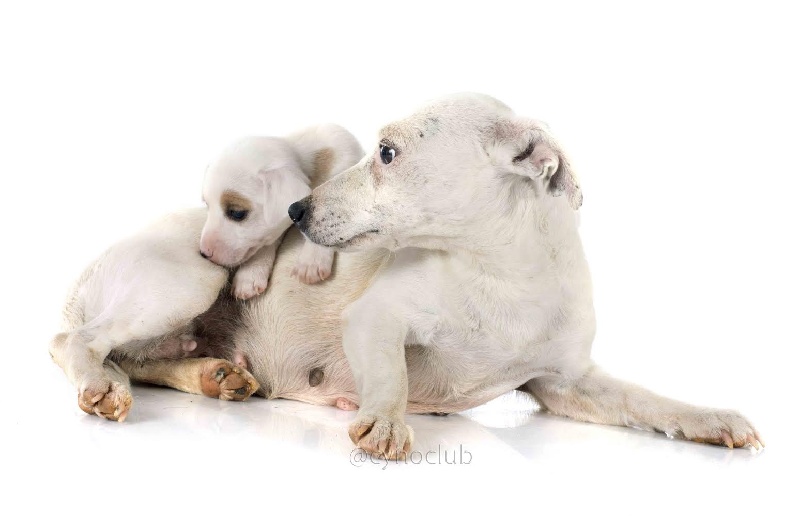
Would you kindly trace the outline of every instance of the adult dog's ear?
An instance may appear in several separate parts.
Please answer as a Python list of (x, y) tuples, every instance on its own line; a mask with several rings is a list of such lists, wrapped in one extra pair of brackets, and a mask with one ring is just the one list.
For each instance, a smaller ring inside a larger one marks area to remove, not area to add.
[(498, 128), (496, 139), (499, 147), (498, 159), (504, 162), (514, 173), (535, 179), (541, 179), (548, 193), (554, 196), (565, 194), (571, 207), (576, 210), (582, 205), (583, 197), (577, 177), (562, 149), (541, 122), (530, 120), (515, 120), (501, 124)]
[(293, 203), (309, 195), (311, 191), (308, 179), (301, 171), (288, 168), (279, 168), (259, 171), (259, 176), (263, 183), (264, 201), (264, 215), (267, 222), (272, 223), (288, 217), (288, 207)]

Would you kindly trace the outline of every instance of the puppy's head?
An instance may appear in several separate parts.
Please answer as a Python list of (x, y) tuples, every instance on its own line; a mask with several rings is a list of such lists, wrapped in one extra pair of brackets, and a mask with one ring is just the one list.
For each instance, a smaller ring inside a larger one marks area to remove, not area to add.
[(312, 195), (292, 205), (289, 214), (298, 227), (314, 242), (343, 250), (382, 247), (393, 249), (410, 246), (444, 249), (470, 238), (475, 244), (475, 234), (498, 231), (499, 216), (522, 196), (534, 203), (537, 198), (565, 195), (562, 202), (577, 209), (581, 202), (580, 187), (562, 151), (543, 124), (515, 117), (509, 108), (491, 97), (463, 93), (435, 102), (408, 118), (385, 127), (380, 131), (378, 147), (355, 166), (315, 189)]
[(286, 212), (287, 206), (311, 192), (307, 177), (301, 170), (298, 159), (292, 147), (282, 139), (258, 137), (241, 140), (227, 149), (207, 168), (203, 188), (203, 199), (208, 207), (208, 216), (201, 236), (200, 253), (213, 262), (222, 265), (232, 267), (239, 265), (254, 255), (259, 249), (276, 241), (291, 224)]

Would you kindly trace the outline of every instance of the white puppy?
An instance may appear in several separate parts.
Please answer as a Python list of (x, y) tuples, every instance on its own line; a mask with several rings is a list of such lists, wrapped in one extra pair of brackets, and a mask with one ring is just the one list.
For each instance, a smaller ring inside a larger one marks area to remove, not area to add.
[[(70, 295), (65, 310), (64, 330), (53, 339), (49, 352), (78, 390), (81, 409), (109, 419), (124, 420), (132, 403), (128, 378), (117, 366), (128, 360), (127, 367), (135, 369), (146, 360), (187, 358), (204, 371), (181, 387), (224, 399), (245, 399), (258, 388), (258, 382), (244, 369), (248, 366), (244, 354), (230, 345), (231, 325), (242, 306), (231, 299), (228, 286), (229, 270), (223, 266), (239, 266), (233, 281), (233, 289), (239, 298), (251, 297), (265, 289), (279, 238), (291, 224), (286, 213), (288, 205), (311, 191), (310, 182), (324, 180), (353, 164), (364, 154), (355, 138), (341, 127), (329, 125), (312, 128), (283, 140), (278, 138), (250, 138), (228, 149), (209, 169), (203, 191), (210, 208), (189, 210), (167, 216), (136, 235), (114, 245), (82, 274)], [(330, 275), (332, 251), (307, 241), (296, 262), (295, 275), (308, 284)]]
[[(238, 267), (233, 280), (233, 293), (237, 298), (248, 299), (261, 293), (266, 289), (280, 239), (291, 224), (285, 207), (308, 194), (319, 179), (337, 173), (363, 156), (363, 150), (351, 134), (339, 126), (325, 125), (308, 129), (285, 138), (253, 137), (240, 140), (225, 150), (207, 170), (203, 188), (203, 199), (209, 209), (200, 244), (200, 253), (213, 262), (228, 267)], [(298, 259), (292, 275), (308, 285), (329, 278), (334, 257), (333, 251), (308, 241)]]

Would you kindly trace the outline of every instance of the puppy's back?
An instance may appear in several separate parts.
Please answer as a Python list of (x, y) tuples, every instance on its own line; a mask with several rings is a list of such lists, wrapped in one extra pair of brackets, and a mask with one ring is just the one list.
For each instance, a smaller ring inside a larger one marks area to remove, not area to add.
[(81, 327), (98, 317), (111, 317), (124, 318), (139, 302), (141, 296), (153, 296), (152, 304), (164, 301), (171, 296), (188, 297), (193, 301), (185, 306), (188, 312), (197, 311), (198, 307), (206, 304), (210, 305), (227, 282), (228, 271), (204, 259), (199, 254), (199, 239), (206, 211), (203, 207), (176, 212), (163, 217), (139, 232), (114, 244), (86, 269), (68, 294), (63, 313), (63, 331), (71, 331)]

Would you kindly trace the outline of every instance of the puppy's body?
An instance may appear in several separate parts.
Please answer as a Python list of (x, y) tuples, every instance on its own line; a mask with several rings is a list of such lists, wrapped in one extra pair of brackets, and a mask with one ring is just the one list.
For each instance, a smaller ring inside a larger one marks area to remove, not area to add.
[[(239, 307), (230, 297), (249, 298), (263, 291), (272, 270), (272, 263), (282, 235), (290, 225), (285, 206), (309, 192), (314, 181), (321, 182), (351, 165), (364, 153), (355, 138), (339, 126), (328, 125), (311, 128), (287, 138), (249, 138), (231, 147), (209, 168), (203, 191), (210, 208), (183, 211), (168, 216), (131, 237), (114, 245), (83, 274), (71, 293), (65, 309), (65, 328), (51, 343), (50, 353), (79, 391), (79, 404), (85, 411), (113, 419), (124, 419), (131, 403), (127, 377), (116, 366), (122, 363), (140, 365), (147, 360), (212, 357), (217, 361), (205, 361), (202, 381), (177, 383), (176, 387), (230, 399), (245, 399), (258, 385), (248, 372), (245, 354), (231, 345), (230, 324), (236, 321)], [(328, 277), (334, 251), (307, 241), (296, 261), (294, 275), (308, 284)], [(226, 221), (226, 212), (245, 208), (248, 220)], [(224, 266), (237, 266), (230, 291), (227, 285), (230, 270)], [(216, 264), (209, 260), (216, 253)]]

